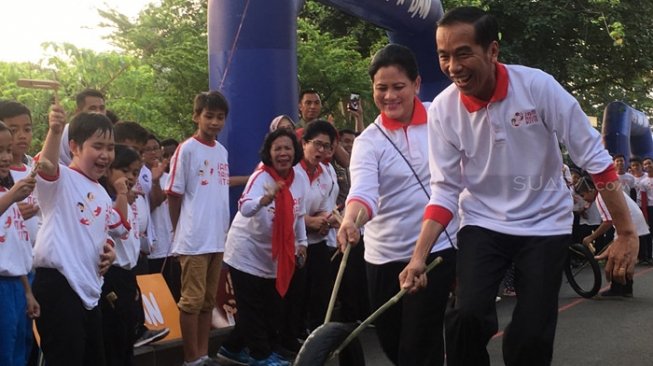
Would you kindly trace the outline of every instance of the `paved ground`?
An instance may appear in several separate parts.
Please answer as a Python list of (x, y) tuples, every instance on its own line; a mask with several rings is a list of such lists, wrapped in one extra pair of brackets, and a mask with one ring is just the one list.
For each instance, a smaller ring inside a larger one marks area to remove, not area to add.
[[(653, 366), (653, 266), (637, 266), (634, 290), (634, 298), (618, 300), (593, 300), (580, 298), (564, 280), (561, 290), (559, 305), (559, 318), (556, 337), (553, 366), (589, 366), (593, 365), (608, 366)], [(382, 366), (392, 365), (383, 355), (372, 333), (368, 331), (363, 337), (367, 365)], [(515, 302), (515, 298), (504, 298), (496, 305), (501, 329), (509, 322)], [(488, 347), (492, 365), (504, 365), (501, 351), (502, 335), (500, 331), (491, 341)]]
[[(562, 285), (559, 304), (559, 315), (554, 354), (553, 366), (649, 366), (653, 365), (653, 266), (637, 266), (634, 289), (635, 298), (616, 300), (591, 300), (578, 297), (565, 281)], [(137, 350), (136, 366), (149, 366), (180, 365), (182, 360), (180, 343), (144, 348)], [(367, 365), (378, 366), (392, 366), (380, 349), (373, 329), (368, 329), (361, 336)], [(496, 305), (501, 329), (507, 325), (515, 302), (515, 298), (505, 298)], [(501, 331), (490, 342), (488, 349), (493, 366), (504, 365), (501, 350)], [(225, 334), (215, 334), (211, 341), (211, 352), (215, 352)]]

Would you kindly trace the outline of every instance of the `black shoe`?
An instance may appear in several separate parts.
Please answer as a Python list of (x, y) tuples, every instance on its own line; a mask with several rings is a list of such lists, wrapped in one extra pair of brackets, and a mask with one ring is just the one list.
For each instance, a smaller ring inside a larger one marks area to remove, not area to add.
[(164, 338), (168, 335), (170, 331), (169, 328), (164, 328), (160, 329), (152, 330), (148, 329), (134, 342), (134, 348), (140, 347), (150, 343), (155, 342)]
[(604, 291), (599, 294), (599, 298), (612, 299), (614, 299), (619, 298), (623, 296), (623, 291), (614, 289), (615, 288), (611, 288), (605, 291)]

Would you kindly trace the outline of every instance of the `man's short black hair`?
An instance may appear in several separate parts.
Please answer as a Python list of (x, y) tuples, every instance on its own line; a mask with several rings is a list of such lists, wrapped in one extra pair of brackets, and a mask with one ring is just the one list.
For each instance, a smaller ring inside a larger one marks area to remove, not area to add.
[(162, 147), (169, 146), (173, 146), (177, 147), (179, 144), (180, 143), (176, 140), (172, 138), (168, 138), (161, 141), (160, 144)]
[(32, 118), (30, 110), (23, 104), (16, 101), (2, 101), (0, 104), (0, 120), (4, 120), (7, 118), (11, 118), (16, 117), (22, 115), (27, 115), (31, 121)]
[(342, 137), (342, 135), (346, 134), (350, 134), (356, 136), (357, 136), (357, 134), (354, 130), (347, 128), (343, 128), (338, 131), (340, 136)]
[(116, 143), (123, 143), (128, 140), (136, 142), (140, 144), (145, 145), (147, 142), (150, 132), (139, 124), (135, 122), (129, 121), (122, 121), (115, 124), (114, 129)]
[(315, 94), (319, 96), (317, 97), (320, 97), (319, 93), (316, 90), (312, 89), (303, 89), (305, 90), (301, 90), (299, 96), (299, 100), (300, 104), (306, 94)]
[(447, 26), (459, 23), (470, 24), (474, 27), (475, 33), (475, 42), (485, 49), (494, 41), (499, 41), (499, 31), (498, 22), (494, 16), (477, 7), (459, 7), (450, 10), (445, 13), (438, 23), (438, 27), (443, 26)]
[(80, 146), (92, 136), (98, 132), (112, 136), (114, 132), (114, 127), (110, 120), (104, 115), (97, 113), (92, 113), (82, 112), (74, 116), (69, 125), (68, 137), (69, 141), (75, 141)]
[(303, 150), (298, 140), (294, 131), (283, 128), (277, 129), (267, 134), (264, 140), (264, 142), (259, 152), (260, 157), (263, 164), (267, 166), (272, 166), (271, 151), (272, 143), (278, 138), (282, 136), (286, 136), (290, 138), (292, 142), (294, 151), (294, 158), (292, 164), (293, 166), (297, 164), (303, 157)]
[(159, 139), (153, 133), (149, 133), (147, 137), (146, 142), (150, 140), (155, 140), (160, 147), (161, 145), (161, 143)]
[(114, 112), (112, 110), (106, 109), (106, 115), (111, 121), (114, 125), (120, 121), (120, 119), (118, 115)]
[(84, 106), (86, 97), (95, 97), (100, 98), (104, 100), (105, 98), (103, 94), (99, 91), (95, 89), (94, 89), (89, 88), (84, 90), (76, 95), (76, 102), (77, 108), (81, 110)]
[(634, 163), (642, 164), (642, 160), (641, 158), (637, 156), (632, 156), (634, 157), (631, 157), (629, 161), (630, 161), (631, 164)]
[(612, 156), (613, 160), (613, 161), (619, 158), (623, 158), (625, 161), (625, 156), (622, 154), (615, 154)]
[(596, 190), (595, 185), (591, 177), (586, 175), (582, 175), (579, 179), (577, 183), (574, 188), (577, 194), (581, 194), (589, 192), (593, 190)]
[(229, 111), (229, 106), (227, 101), (224, 95), (217, 91), (211, 91), (207, 92), (203, 92), (197, 95), (194, 100), (194, 105), (193, 110), (194, 116), (199, 116), (205, 108), (209, 111), (223, 111), (227, 116)]

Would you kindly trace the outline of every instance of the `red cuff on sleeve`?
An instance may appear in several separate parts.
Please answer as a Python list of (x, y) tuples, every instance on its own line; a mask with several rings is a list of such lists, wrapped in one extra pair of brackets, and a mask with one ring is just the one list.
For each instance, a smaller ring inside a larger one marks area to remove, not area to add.
[(437, 205), (427, 205), (425, 209), (423, 220), (433, 220), (439, 223), (444, 227), (447, 227), (448, 223), (452, 220), (453, 216), (451, 211), (441, 206)]
[(596, 174), (592, 174), (592, 178), (597, 188), (601, 189), (605, 187), (610, 183), (618, 181), (618, 176), (615, 168), (613, 164), (610, 164), (603, 172)]
[(352, 198), (347, 200), (347, 203), (352, 202), (358, 202), (365, 206), (367, 213), (368, 220), (369, 222), (372, 218), (372, 210), (370, 206), (363, 200), (359, 198), (355, 197)]
[(182, 197), (182, 194), (177, 193), (171, 190), (166, 190), (165, 193), (168, 196)]

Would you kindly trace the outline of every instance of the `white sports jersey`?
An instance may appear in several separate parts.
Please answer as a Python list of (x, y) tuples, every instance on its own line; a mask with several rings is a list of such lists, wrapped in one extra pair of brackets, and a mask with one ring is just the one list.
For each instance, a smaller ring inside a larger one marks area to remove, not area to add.
[[(327, 211), (330, 215), (336, 207), (337, 203), (336, 202), (339, 192), (339, 188), (337, 176), (335, 169), (332, 164), (322, 164), (323, 170), (327, 172), (329, 176), (333, 183), (333, 189), (329, 189), (329, 196), (326, 201), (327, 207)], [(326, 239), (327, 246), (335, 248), (337, 247), (337, 241), (336, 237), (337, 233), (335, 228), (331, 228), (328, 232)]]
[[(350, 164), (351, 186), (347, 201), (357, 201), (367, 206), (369, 220), (365, 225), (365, 261), (377, 265), (397, 261), (407, 261), (411, 258), (420, 230), (425, 206), (429, 201), (430, 188), (428, 184), (430, 178), (428, 157), (427, 130), (426, 123), (417, 124), (393, 130), (383, 126), (381, 115), (373, 122), (380, 126), (405, 157), (409, 160), (420, 181), (394, 147), (375, 125), (370, 125), (357, 137), (353, 147)], [(448, 235), (441, 235), (433, 246), (431, 252), (440, 251), (457, 245), (456, 234), (458, 230), (458, 216), (454, 215), (446, 230)]]
[(113, 233), (110, 235), (113, 240), (115, 245), (116, 259), (112, 265), (128, 270), (132, 269), (137, 265), (140, 249), (140, 241), (138, 227), (140, 213), (136, 202), (135, 202), (128, 206), (128, 215), (127, 219), (132, 229), (120, 235)]
[(562, 161), (559, 144), (564, 144), (574, 163), (591, 174), (605, 173), (613, 167), (611, 157), (603, 146), (598, 132), (592, 127), (577, 101), (551, 76), (539, 70), (522, 66), (497, 64), (497, 87), (491, 101), (486, 104), (461, 94), (453, 83), (436, 97), (428, 110), (428, 131), (432, 194), (428, 209), (440, 207), (453, 214), (461, 211), (461, 226), (475, 225), (504, 234), (530, 236), (562, 235), (572, 233), (572, 200), (562, 175)]
[[(166, 199), (163, 203), (154, 209), (150, 214), (151, 221), (150, 222), (155, 233), (156, 239), (151, 248), (148, 258), (155, 259), (164, 258), (170, 255), (171, 247), (173, 239), (172, 225), (169, 212), (168, 200)], [(160, 179), (160, 184), (162, 188), (165, 187), (168, 181), (169, 177), (168, 173), (163, 173)]]
[[(275, 207), (274, 201), (267, 206), (262, 206), (258, 203), (265, 193), (265, 186), (275, 184), (274, 179), (266, 172), (259, 169), (253, 173), (250, 177), (239, 202), (239, 210), (234, 219), (228, 234), (224, 256), (224, 262), (243, 272), (263, 278), (276, 278), (277, 266), (277, 261), (272, 259), (272, 229)], [(294, 166), (295, 176), (290, 188), (294, 203), (293, 208), (294, 216), (295, 240), (296, 246), (306, 246), (307, 244), (304, 216), (306, 208), (305, 203), (305, 197), (309, 189), (308, 179), (300, 166)]]
[(230, 220), (229, 207), (229, 171), (227, 151), (219, 142), (213, 141), (205, 143), (193, 136), (180, 144), (172, 157), (170, 165), (170, 178), (166, 186), (166, 194), (181, 196), (182, 203), (173, 243), (173, 254), (190, 255), (223, 252)]
[(34, 267), (57, 269), (67, 280), (72, 289), (77, 293), (86, 309), (91, 309), (97, 306), (101, 291), (103, 279), (99, 274), (100, 257), (110, 231), (120, 235), (129, 230), (130, 226), (113, 207), (112, 200), (101, 185), (78, 171), (59, 164), (59, 174), (53, 177), (37, 175), (36, 192), (43, 215), (43, 221), (35, 247)]
[[(0, 216), (0, 277), (10, 277), (27, 275), (31, 271), (32, 265), (32, 247), (29, 239), (29, 235), (18, 206), (14, 203), (7, 208)], [(8, 192), (4, 187), (0, 187), (0, 197)]]
[[(643, 214), (640, 209), (633, 200), (628, 197), (624, 192), (623, 194), (626, 202), (630, 213), (631, 219), (636, 229), (637, 235), (641, 236), (649, 234), (649, 228)], [(603, 199), (600, 194), (598, 194), (595, 202), (597, 203), (601, 217), (604, 221), (612, 221), (612, 218)], [(615, 238), (618, 236), (615, 230)]]
[[(27, 228), (32, 246), (35, 244), (36, 239), (42, 220), (42, 215), (40, 209), (34, 216), (29, 219), (24, 221), (26, 228)], [(11, 168), (11, 174), (15, 182), (16, 181), (21, 180), (29, 175), (31, 167), (23, 164), (22, 168)], [(31, 204), (38, 206), (38, 200), (36, 196), (34, 190), (28, 197), (23, 200), (23, 202)]]
[[(301, 163), (296, 165), (300, 168), (296, 170), (297, 174), (303, 174), (309, 181), (310, 186), (307, 194), (306, 195), (306, 215), (313, 216), (321, 212), (325, 212), (328, 216), (330, 213), (328, 202), (330, 194), (333, 190), (338, 189), (337, 180), (335, 181), (331, 178), (328, 172), (321, 163), (322, 169), (320, 174), (311, 182), (305, 170), (302, 168)], [(326, 235), (321, 235), (317, 232), (309, 232), (307, 229), (307, 236), (309, 245), (318, 243), (326, 239)]]

